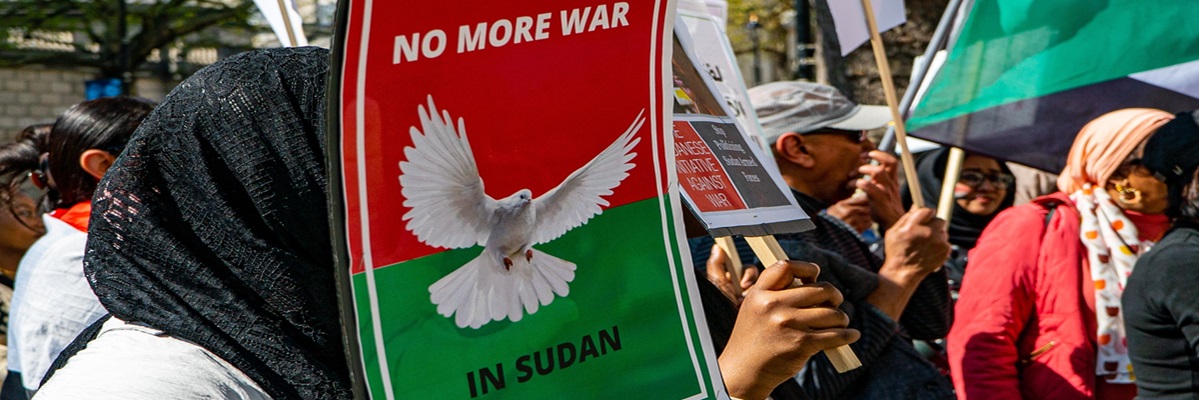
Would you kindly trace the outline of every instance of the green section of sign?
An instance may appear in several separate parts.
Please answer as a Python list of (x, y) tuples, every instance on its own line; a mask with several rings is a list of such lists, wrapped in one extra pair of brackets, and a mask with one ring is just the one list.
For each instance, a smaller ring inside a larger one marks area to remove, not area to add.
[[(707, 335), (680, 318), (680, 304), (690, 304), (685, 288), (680, 301), (671, 288), (683, 286), (683, 275), (691, 266), (680, 263), (677, 249), (668, 249), (664, 243), (659, 199), (655, 198), (611, 209), (549, 244), (535, 246), (544, 252), (575, 263), (578, 267), (568, 296), (559, 298), (518, 322), (494, 321), (478, 329), (458, 328), (451, 319), (437, 314), (427, 289), (433, 282), (476, 257), (482, 247), (448, 251), (374, 270), (381, 329), (392, 387), (397, 398), (546, 398), (579, 397), (612, 398), (684, 398), (698, 394), (711, 381), (706, 372), (697, 372), (695, 363), (704, 363), (698, 335)], [(372, 398), (385, 398), (367, 293), (365, 273), (353, 276), (364, 361)], [(674, 257), (676, 270), (671, 271), (667, 257)], [(688, 332), (693, 342), (689, 347), (683, 332)], [(684, 318), (693, 318), (688, 307)]]

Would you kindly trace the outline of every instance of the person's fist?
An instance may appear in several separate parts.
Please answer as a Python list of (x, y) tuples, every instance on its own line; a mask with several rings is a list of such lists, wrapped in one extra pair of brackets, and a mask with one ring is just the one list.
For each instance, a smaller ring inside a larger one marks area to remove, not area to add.
[(941, 267), (948, 258), (951, 249), (948, 240), (945, 221), (936, 217), (932, 209), (926, 208), (915, 208), (902, 216), (885, 234), (886, 260), (888, 265), (909, 269), (909, 273), (920, 279)]
[(883, 230), (889, 229), (905, 213), (900, 196), (898, 176), (898, 159), (892, 154), (876, 150), (868, 152), (868, 157), (875, 162), (860, 166), (858, 172), (864, 176), (855, 182), (855, 186), (865, 193), (871, 207), (872, 216)]
[(871, 207), (865, 194), (861, 195), (856, 195), (838, 202), (827, 208), (826, 213), (839, 219), (844, 222), (860, 234), (871, 228), (874, 222), (872, 218)]
[(735, 306), (739, 306), (743, 297), (743, 292), (753, 285), (757, 280), (759, 274), (756, 266), (750, 265), (745, 265), (742, 271), (742, 275), (739, 283), (734, 283), (736, 280), (730, 271), (729, 262), (729, 257), (720, 246), (713, 245), (706, 266), (707, 277)]
[(837, 308), (843, 300), (842, 294), (828, 282), (815, 282), (820, 267), (810, 263), (797, 261), (781, 261), (763, 271), (755, 284), (746, 291), (731, 337), (719, 360), (720, 367), (731, 396), (743, 399), (764, 399), (775, 387), (799, 372), (811, 356), (820, 351), (850, 344), (860, 338), (860, 331), (846, 328), (849, 317)]

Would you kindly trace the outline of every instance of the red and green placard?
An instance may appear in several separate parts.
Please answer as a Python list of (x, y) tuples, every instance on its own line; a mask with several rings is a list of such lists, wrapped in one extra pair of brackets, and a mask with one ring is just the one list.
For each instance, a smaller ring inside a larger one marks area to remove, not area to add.
[(332, 141), (340, 167), (345, 254), (354, 320), (353, 329), (370, 398), (716, 398), (724, 396), (683, 239), (669, 123), (670, 105), (666, 100), (673, 8), (672, 1), (594, 0), (503, 2), (469, 1), (403, 2), (352, 0), (342, 6), (343, 25), (335, 45), (337, 127)]

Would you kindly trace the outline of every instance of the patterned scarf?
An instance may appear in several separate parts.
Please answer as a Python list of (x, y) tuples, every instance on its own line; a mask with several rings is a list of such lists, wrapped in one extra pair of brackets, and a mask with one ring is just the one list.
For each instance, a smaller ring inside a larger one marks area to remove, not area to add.
[(1122, 313), (1121, 298), (1126, 282), (1138, 257), (1147, 251), (1153, 242), (1139, 240), (1136, 227), (1114, 203), (1106, 191), (1088, 183), (1070, 196), (1081, 215), (1080, 238), (1087, 250), (1091, 276), (1094, 285), (1098, 349), (1096, 363), (1096, 373), (1111, 383), (1132, 383), (1135, 379), (1129, 359)]

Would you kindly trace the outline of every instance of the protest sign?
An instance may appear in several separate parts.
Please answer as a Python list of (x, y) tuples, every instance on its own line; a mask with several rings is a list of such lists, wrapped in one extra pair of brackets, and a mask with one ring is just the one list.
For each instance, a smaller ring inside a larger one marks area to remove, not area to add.
[(713, 8), (711, 3), (706, 4), (699, 0), (679, 0), (677, 23), (685, 26), (692, 40), (692, 52), (699, 64), (711, 77), (716, 90), (727, 105), (731, 115), (736, 119), (755, 144), (764, 147), (760, 126), (750, 104), (746, 86), (734, 53), (725, 31), (723, 19), (710, 13)]
[(682, 194), (689, 205), (713, 236), (729, 236), (734, 235), (757, 236), (803, 231), (814, 226), (793, 198), (776, 168), (768, 168), (767, 163), (774, 163), (749, 136), (728, 109), (728, 104), (718, 98), (720, 91), (708, 72), (696, 67), (701, 64), (692, 57), (692, 39), (685, 28), (676, 27), (672, 53), (673, 135), (675, 143), (675, 162)]
[(667, 124), (671, 110), (665, 95), (670, 77), (664, 61), (674, 17), (672, 1), (559, 0), (512, 3), (453, 1), (406, 3), (351, 0), (342, 5), (343, 24), (335, 47), (336, 123), (330, 147), (341, 164), (336, 170), (343, 221), (345, 279), (352, 290), (352, 340), (356, 340), (371, 398), (562, 398), (577, 392), (600, 398), (724, 398), (723, 389), (682, 237), (681, 212)]
[(877, 18), (877, 23), (875, 27), (868, 26), (866, 8), (864, 3), (856, 1), (826, 1), (829, 8), (842, 56), (847, 55), (871, 39), (872, 30), (879, 32), (886, 31), (906, 22), (904, 0), (874, 0), (870, 7), (872, 16), (869, 18)]
[[(672, 59), (675, 160), (682, 194), (688, 205), (713, 236), (720, 238), (742, 234), (753, 248), (755, 253), (767, 266), (788, 258), (773, 235), (810, 230), (815, 226), (790, 193), (777, 168), (768, 168), (767, 162), (772, 162), (752, 140), (728, 111), (728, 104), (716, 99), (719, 89), (711, 75), (700, 71), (693, 53), (693, 41), (686, 27), (681, 24), (675, 28)], [(824, 351), (838, 372), (846, 372), (862, 365), (848, 345)], [(734, 250), (728, 240), (718, 240), (717, 244), (730, 253)], [(734, 263), (733, 276), (740, 282), (740, 268)]]

